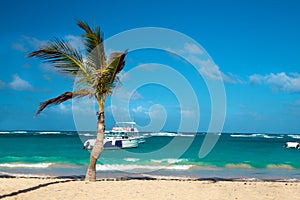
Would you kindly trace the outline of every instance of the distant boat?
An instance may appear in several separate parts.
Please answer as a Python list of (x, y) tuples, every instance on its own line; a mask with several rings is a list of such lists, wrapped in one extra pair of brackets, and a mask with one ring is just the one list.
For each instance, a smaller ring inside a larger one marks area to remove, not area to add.
[[(137, 148), (138, 146), (138, 140), (136, 139), (125, 138), (119, 137), (105, 137), (104, 140), (104, 149), (118, 149), (133, 148)], [(84, 149), (90, 150), (93, 148), (96, 141), (96, 139), (90, 139), (86, 141), (85, 141), (84, 145)]]
[(120, 135), (126, 136), (132, 139), (132, 138), (137, 139), (139, 144), (144, 143), (146, 142), (145, 137), (140, 135), (138, 130), (135, 125), (137, 124), (134, 122), (117, 122), (115, 126), (112, 129), (107, 135), (111, 136)]
[[(135, 126), (135, 122), (118, 122), (117, 121), (116, 126), (113, 127), (111, 131), (107, 131), (105, 132), (104, 143), (104, 149), (118, 149), (133, 148), (137, 148), (140, 143), (144, 143), (145, 141), (144, 137), (139, 135), (139, 132)], [(84, 142), (84, 149), (91, 150), (93, 147), (95, 143), (96, 139), (90, 139)]]
[(300, 148), (300, 144), (297, 142), (286, 142), (285, 145), (286, 148), (295, 148), (299, 149)]

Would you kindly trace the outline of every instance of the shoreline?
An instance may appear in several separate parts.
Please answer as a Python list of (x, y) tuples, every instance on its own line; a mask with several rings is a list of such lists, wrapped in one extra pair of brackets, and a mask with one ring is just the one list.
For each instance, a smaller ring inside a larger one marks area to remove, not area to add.
[[(268, 179), (246, 178), (233, 178), (211, 177), (207, 178), (181, 177), (170, 176), (142, 175), (139, 175), (135, 176), (125, 176), (107, 177), (97, 178), (96, 181), (128, 181), (132, 180), (145, 181), (197, 181), (201, 182), (205, 181), (217, 183), (215, 182), (263, 182), (286, 183), (300, 183), (300, 179)], [(58, 176), (54, 176), (32, 175), (18, 175), (0, 174), (0, 180), (3, 179), (34, 179), (57, 180), (63, 180), (65, 179), (77, 181), (84, 181), (85, 179), (85, 175), (74, 175)]]
[(252, 182), (242, 181), (233, 181), (189, 180), (173, 180), (133, 179), (107, 180), (99, 179), (95, 182), (89, 182), (65, 178), (0, 178), (0, 199), (30, 199), (34, 200), (41, 199), (100, 199), (163, 199), (226, 199), (286, 199), (287, 196), (293, 199), (297, 199), (300, 188), (300, 182), (250, 181)]

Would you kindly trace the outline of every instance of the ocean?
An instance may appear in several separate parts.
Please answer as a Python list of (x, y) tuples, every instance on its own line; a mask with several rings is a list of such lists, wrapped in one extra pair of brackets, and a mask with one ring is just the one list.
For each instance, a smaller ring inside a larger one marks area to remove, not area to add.
[[(97, 164), (97, 178), (135, 177), (172, 178), (178, 179), (183, 178), (199, 179), (244, 180), (300, 181), (300, 149), (285, 148), (284, 144), (289, 141), (300, 141), (300, 135), (294, 134), (275, 134), (255, 133), (251, 134), (233, 133), (221, 133), (217, 142), (210, 152), (203, 158), (199, 157), (199, 151), (207, 133), (143, 133), (147, 137), (145, 143), (139, 144), (139, 148), (116, 150), (104, 150)], [(84, 177), (89, 161), (89, 151), (83, 149), (83, 141), (94, 137), (94, 132), (57, 131), (0, 131), (0, 176), (58, 177), (75, 176)]]

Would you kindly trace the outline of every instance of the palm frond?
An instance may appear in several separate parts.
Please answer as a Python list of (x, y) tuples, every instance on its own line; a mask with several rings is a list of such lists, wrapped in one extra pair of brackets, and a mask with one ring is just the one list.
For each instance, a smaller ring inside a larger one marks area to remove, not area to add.
[(101, 33), (100, 27), (96, 27), (93, 29), (89, 28), (91, 27), (86, 23), (81, 21), (77, 21), (78, 26), (84, 30), (86, 34), (83, 34), (85, 46), (85, 48), (87, 52), (87, 56), (86, 60), (90, 63), (90, 65), (97, 69), (101, 69), (101, 68), (105, 67), (106, 62), (106, 58), (104, 48), (103, 39), (104, 41), (104, 35), (102, 31)]
[(56, 105), (66, 101), (74, 98), (78, 98), (83, 97), (89, 95), (90, 97), (95, 96), (95, 94), (87, 90), (78, 90), (80, 91), (72, 92), (66, 92), (57, 97), (51, 99), (41, 103), (37, 112), (35, 115), (36, 116), (40, 114), (45, 108), (52, 105)]
[(84, 65), (83, 64), (83, 60), (81, 54), (75, 49), (67, 42), (63, 40), (59, 39), (54, 39), (54, 40), (48, 43), (47, 45), (40, 49), (29, 54), (28, 53), (28, 57), (35, 57), (39, 58), (45, 62), (52, 64), (53, 66), (57, 68), (62, 72), (70, 74), (75, 74), (79, 71), (82, 71), (86, 73), (86, 69)]
[(123, 52), (125, 53), (119, 52), (118, 52), (111, 54), (109, 63), (105, 69), (96, 71), (97, 75), (98, 77), (99, 75), (99, 79), (94, 83), (96, 87), (96, 91), (101, 94), (111, 94), (112, 90), (116, 85), (119, 80), (117, 77), (117, 75), (123, 68), (125, 64), (125, 57), (127, 53), (127, 51)]

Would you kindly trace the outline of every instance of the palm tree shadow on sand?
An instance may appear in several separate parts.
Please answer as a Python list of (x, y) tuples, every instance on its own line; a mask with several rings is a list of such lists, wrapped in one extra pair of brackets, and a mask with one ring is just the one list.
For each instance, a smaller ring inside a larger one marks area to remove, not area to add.
[(78, 181), (75, 179), (71, 179), (67, 180), (62, 180), (40, 184), (39, 185), (24, 189), (16, 191), (17, 192), (8, 193), (10, 194), (5, 194), (0, 196), (0, 199), (4, 198), (11, 197), (24, 193), (25, 193), (36, 190), (40, 188), (46, 187), (50, 185), (64, 183), (74, 181)]

